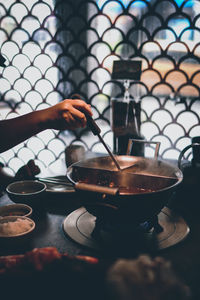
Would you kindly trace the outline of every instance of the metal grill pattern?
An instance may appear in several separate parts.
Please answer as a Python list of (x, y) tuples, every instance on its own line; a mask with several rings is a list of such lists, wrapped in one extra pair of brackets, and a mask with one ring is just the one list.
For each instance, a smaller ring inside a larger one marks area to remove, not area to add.
[[(102, 129), (102, 135), (106, 142), (112, 149), (113, 145), (113, 135), (110, 124), (110, 97), (123, 97), (123, 82), (111, 80), (113, 60), (142, 59), (142, 75), (140, 82), (131, 82), (130, 90), (132, 97), (141, 102), (142, 111), (141, 116), (141, 131), (147, 140), (160, 141), (161, 145), (160, 155), (164, 158), (177, 158), (181, 150), (190, 143), (191, 137), (199, 135), (200, 125), (199, 113), (200, 109), (199, 99), (200, 71), (199, 67), (200, 53), (200, 1), (182, 0), (140, 0), (136, 1), (122, 0), (109, 1), (101, 0), (68, 0), (64, 1), (54, 0), (0, 0), (0, 42), (1, 52), (7, 59), (7, 67), (1, 70), (0, 86), (1, 98), (1, 118), (8, 118), (53, 105), (65, 98), (69, 98), (74, 93), (79, 93), (83, 99), (92, 105), (94, 116), (98, 124)], [(86, 149), (105, 152), (97, 139), (86, 129), (72, 131), (60, 132), (49, 130), (41, 133), (1, 155), (1, 160), (11, 173), (15, 171), (32, 157), (42, 169), (63, 156), (65, 147), (71, 143), (82, 144)]]

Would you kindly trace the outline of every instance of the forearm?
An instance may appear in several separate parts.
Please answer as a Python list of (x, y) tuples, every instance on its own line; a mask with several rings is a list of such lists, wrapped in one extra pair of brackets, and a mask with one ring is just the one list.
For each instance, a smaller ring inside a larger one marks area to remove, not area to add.
[(32, 112), (16, 118), (0, 121), (0, 153), (5, 151), (11, 148), (42, 131), (46, 129), (66, 130), (67, 129), (69, 130), (85, 126), (87, 122), (85, 115), (85, 113), (92, 115), (90, 106), (83, 101), (78, 99), (70, 100), (72, 99), (67, 99), (51, 107), (41, 110)]
[(13, 147), (45, 129), (42, 116), (42, 109), (41, 111), (37, 111), (33, 112), (11, 119), (4, 120), (0, 121), (0, 153), (5, 151)]

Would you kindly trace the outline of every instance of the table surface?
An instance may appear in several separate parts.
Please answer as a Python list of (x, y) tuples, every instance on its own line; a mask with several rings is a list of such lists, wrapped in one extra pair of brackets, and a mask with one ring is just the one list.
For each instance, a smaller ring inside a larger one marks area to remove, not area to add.
[[(19, 248), (6, 248), (0, 247), (0, 255), (18, 254), (37, 248), (53, 246), (57, 248), (59, 252), (63, 253), (67, 252), (71, 255), (87, 255), (98, 256), (99, 254), (92, 250), (78, 244), (65, 235), (62, 229), (62, 225), (67, 215), (81, 206), (81, 202), (78, 198), (76, 192), (68, 194), (58, 193), (47, 193), (46, 196), (43, 208), (35, 209), (32, 217), (35, 221), (36, 227), (29, 242)], [(199, 206), (195, 204), (193, 208), (190, 205), (192, 199), (188, 199), (184, 209), (179, 212), (187, 223), (190, 228), (190, 232), (185, 240), (176, 245), (161, 251), (159, 251), (158, 255), (170, 260), (178, 274), (188, 283), (192, 286), (198, 296), (196, 299), (200, 299), (199, 283), (200, 273), (200, 227)], [(58, 161), (47, 173), (41, 175), (61, 175), (65, 174), (66, 170), (62, 161)], [(6, 193), (0, 197), (0, 206), (13, 204)], [(184, 202), (182, 202), (182, 209), (184, 206)], [(179, 199), (179, 203), (183, 200)]]
[[(68, 214), (82, 206), (75, 192), (71, 193), (50, 192), (46, 192), (45, 198), (43, 200), (42, 206), (36, 207), (37, 208), (32, 207), (33, 209), (33, 215), (30, 217), (35, 221), (36, 225), (35, 229), (29, 242), (19, 247), (0, 247), (0, 255), (5, 255), (23, 253), (27, 251), (31, 250), (35, 248), (47, 247), (51, 246), (55, 247), (62, 253), (66, 252), (73, 255), (74, 254), (76, 255), (81, 253), (86, 255), (92, 252), (88, 249), (84, 249), (68, 237), (66, 235), (62, 229), (63, 222)], [(64, 160), (58, 160), (47, 169), (43, 171), (40, 175), (41, 178), (48, 176), (66, 175), (66, 171), (67, 169), (65, 165)], [(0, 197), (0, 206), (8, 205), (14, 203), (8, 196), (6, 192)]]

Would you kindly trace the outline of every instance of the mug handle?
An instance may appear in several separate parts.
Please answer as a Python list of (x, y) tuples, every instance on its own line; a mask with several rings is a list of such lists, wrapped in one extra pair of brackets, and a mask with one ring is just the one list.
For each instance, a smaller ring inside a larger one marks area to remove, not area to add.
[(181, 151), (179, 156), (178, 159), (178, 168), (181, 169), (181, 161), (186, 151), (195, 146), (200, 146), (200, 143), (193, 143), (187, 146)]

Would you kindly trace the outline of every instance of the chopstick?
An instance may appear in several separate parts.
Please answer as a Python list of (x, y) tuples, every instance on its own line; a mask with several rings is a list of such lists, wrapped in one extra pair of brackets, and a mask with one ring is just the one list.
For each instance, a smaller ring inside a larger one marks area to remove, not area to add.
[(73, 184), (67, 181), (67, 178), (66, 180), (58, 178), (52, 177), (46, 177), (44, 178), (36, 178), (40, 181), (46, 183), (60, 184), (68, 186), (73, 186)]

